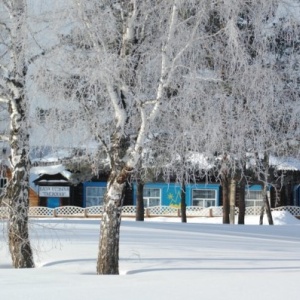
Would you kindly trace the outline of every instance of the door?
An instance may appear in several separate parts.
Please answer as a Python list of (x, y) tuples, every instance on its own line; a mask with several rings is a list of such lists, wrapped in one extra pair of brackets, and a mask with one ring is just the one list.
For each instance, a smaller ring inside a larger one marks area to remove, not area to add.
[(50, 208), (55, 208), (61, 206), (61, 201), (59, 197), (51, 197), (47, 198), (47, 207)]

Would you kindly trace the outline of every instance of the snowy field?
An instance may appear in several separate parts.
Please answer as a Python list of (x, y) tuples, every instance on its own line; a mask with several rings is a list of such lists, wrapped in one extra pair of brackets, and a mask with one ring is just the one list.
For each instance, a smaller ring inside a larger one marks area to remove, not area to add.
[[(300, 221), (286, 213), (276, 213), (274, 215), (275, 226), (258, 226), (258, 217), (247, 217), (245, 226), (221, 225), (221, 218), (201, 218), (189, 219), (189, 224), (181, 224), (178, 219), (155, 218), (140, 222), (124, 219), (121, 228), (120, 261), (120, 276), (96, 276), (96, 262), (99, 232), (99, 220), (89, 219), (31, 220), (31, 235), (34, 248), (37, 268), (16, 270), (12, 269), (7, 248), (7, 241), (2, 233), (0, 240), (0, 299), (60, 300), (127, 299), (133, 300), (138, 299), (148, 300), (165, 299), (213, 299), (250, 300), (267, 299), (287, 299), (291, 300), (300, 298)], [(5, 233), (5, 223), (1, 222), (1, 228)]]

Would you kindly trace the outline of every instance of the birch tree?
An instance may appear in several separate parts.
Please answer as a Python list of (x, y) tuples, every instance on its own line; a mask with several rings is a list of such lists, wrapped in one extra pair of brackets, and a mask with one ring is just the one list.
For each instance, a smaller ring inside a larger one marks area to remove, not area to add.
[[(9, 135), (0, 137), (8, 141), (10, 148), (10, 160), (12, 171), (12, 177), (7, 186), (2, 199), (9, 208), (8, 234), (9, 246), (14, 268), (29, 268), (34, 267), (33, 255), (29, 237), (28, 224), (29, 196), (29, 183), (30, 161), (29, 157), (30, 145), (30, 136), (34, 128), (30, 118), (30, 106), (34, 97), (42, 97), (41, 93), (37, 96), (37, 87), (35, 83), (39, 80), (36, 74), (38, 64), (43, 65), (45, 59), (57, 46), (46, 29), (53, 14), (49, 13), (49, 7), (46, 2), (39, 6), (37, 1), (17, 0), (3, 0), (0, 5), (0, 26), (1, 30), (0, 43), (0, 101), (6, 104), (9, 112)], [(51, 1), (51, 10), (55, 8), (55, 2)]]
[(7, 102), (10, 115), (10, 136), (8, 137), (11, 150), (12, 178), (8, 185), (4, 198), (7, 199), (10, 212), (9, 213), (8, 234), (9, 232), (9, 247), (12, 258), (14, 268), (27, 268), (34, 267), (33, 256), (28, 233), (28, 218), (29, 200), (28, 196), (29, 184), (29, 148), (28, 111), (28, 99), (26, 95), (26, 78), (29, 64), (26, 60), (26, 40), (27, 6), (26, 2), (21, 0), (15, 1), (6, 0), (1, 4), (1, 21), (0, 25), (2, 29), (1, 54), (1, 62), (0, 66), (1, 72), (0, 82), (1, 88), (1, 101)]
[(87, 111), (93, 111), (97, 119), (89, 117), (95, 126), (95, 131), (101, 138), (102, 144), (106, 149), (110, 159), (110, 172), (104, 204), (104, 211), (101, 226), (101, 234), (97, 267), (97, 274), (118, 274), (119, 240), (122, 204), (125, 184), (133, 170), (137, 167), (146, 138), (150, 137), (151, 126), (161, 114), (168, 113), (165, 107), (168, 100), (167, 94), (170, 90), (180, 88), (182, 82), (186, 81), (185, 75), (200, 61), (197, 48), (204, 37), (200, 30), (207, 18), (205, 13), (206, 7), (210, 5), (210, 1), (141, 1), (137, 0), (127, 1), (93, 1), (85, 2), (78, 0), (74, 2), (78, 10), (74, 18), (79, 26), (72, 30), (73, 37), (84, 37), (85, 46), (77, 47), (73, 44), (72, 63), (80, 67), (80, 72), (75, 89), (88, 91), (87, 97), (75, 96), (83, 103)]

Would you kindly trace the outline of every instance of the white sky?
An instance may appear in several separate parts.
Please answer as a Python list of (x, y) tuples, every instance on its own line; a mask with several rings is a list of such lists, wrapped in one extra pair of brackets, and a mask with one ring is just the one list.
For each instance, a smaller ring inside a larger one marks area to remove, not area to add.
[[(49, 220), (49, 219), (31, 220), (31, 235), (36, 254), (37, 268), (16, 270), (11, 268), (6, 239), (1, 234), (0, 241), (0, 299), (60, 300), (95, 299), (141, 299), (145, 300), (164, 299), (179, 299), (232, 300), (287, 299), (291, 300), (299, 298), (300, 253), (300, 221), (286, 213), (277, 212), (274, 216), (276, 226), (257, 226), (258, 217), (247, 217), (245, 226), (231, 225), (221, 225), (221, 218), (192, 218), (188, 224), (181, 224), (178, 219), (155, 218), (141, 222), (126, 219), (122, 220), (120, 251), (120, 276), (96, 276), (96, 262), (100, 220), (90, 219)], [(1, 227), (5, 233), (5, 223), (1, 222)]]

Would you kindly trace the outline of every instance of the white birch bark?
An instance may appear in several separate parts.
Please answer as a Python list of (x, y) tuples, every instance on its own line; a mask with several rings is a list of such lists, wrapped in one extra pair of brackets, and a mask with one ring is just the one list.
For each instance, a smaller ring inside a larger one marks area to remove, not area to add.
[(235, 209), (236, 191), (236, 180), (233, 178), (232, 177), (230, 184), (229, 200), (230, 204), (230, 224), (235, 224)]

